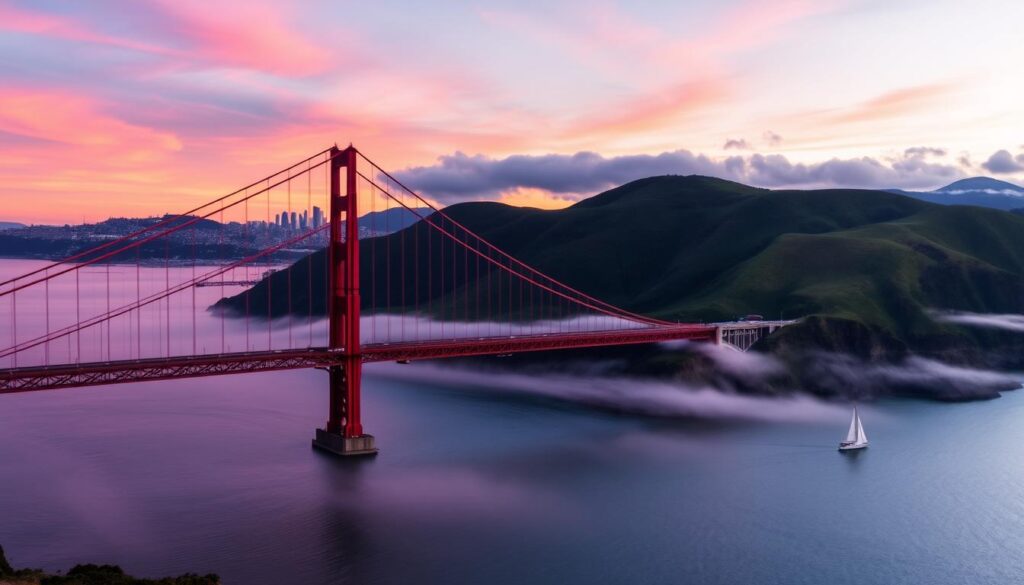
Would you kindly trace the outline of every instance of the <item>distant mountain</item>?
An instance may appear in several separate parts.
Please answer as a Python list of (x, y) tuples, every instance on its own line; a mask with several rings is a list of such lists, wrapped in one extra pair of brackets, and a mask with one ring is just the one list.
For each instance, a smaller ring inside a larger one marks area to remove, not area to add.
[[(235, 222), (222, 224), (217, 221), (190, 216), (175, 217), (170, 215), (144, 218), (112, 218), (93, 224), (58, 226), (27, 226), (11, 222), (0, 222), (0, 257), (56, 259), (64, 258), (90, 249), (103, 242), (167, 221), (161, 229), (176, 227), (190, 221), (188, 228), (169, 237), (167, 242), (161, 240), (144, 244), (139, 250), (115, 257), (115, 261), (134, 262), (137, 258), (148, 259), (169, 257), (173, 260), (195, 257), (199, 259), (215, 259), (248, 255), (258, 250), (260, 246), (275, 243), (281, 238), (296, 235), (290, 228), (266, 226), (258, 222), (247, 227)], [(398, 208), (368, 213), (360, 217), (361, 237), (380, 236), (406, 228), (433, 211), (427, 208), (410, 210)], [(321, 233), (301, 245), (313, 249), (325, 245), (328, 235)], [(274, 259), (295, 258), (295, 252), (285, 250), (271, 257)]]
[[(881, 191), (855, 190), (773, 191), (708, 177), (661, 176), (635, 181), (559, 210), (520, 208), (489, 202), (462, 203), (447, 208), (445, 213), (506, 251), (565, 283), (621, 307), (677, 321), (722, 320), (753, 312), (772, 317), (811, 317), (769, 339), (778, 351), (801, 347), (840, 350), (866, 357), (899, 356), (911, 352), (968, 360), (995, 359), (997, 352), (980, 349), (1019, 344), (1003, 358), (1024, 361), (1024, 340), (992, 330), (966, 329), (934, 321), (929, 308), (989, 313), (1024, 313), (1024, 217), (992, 209), (941, 206)], [(424, 229), (379, 238), (375, 260), (364, 245), (363, 278), (391, 270), (392, 283), (415, 278), (426, 282), (426, 274), (400, 273), (400, 256), (427, 249)], [(288, 278), (281, 272), (271, 276), (272, 296), (266, 280), (248, 293), (254, 307), (273, 299), (272, 313), (284, 314)], [(471, 274), (468, 286), (435, 281), (434, 293), (457, 299), (487, 292), (486, 277), (477, 282)], [(323, 282), (323, 261), (301, 261), (292, 266), (292, 277), (306, 283), (306, 266), (313, 266), (313, 283)], [(313, 285), (313, 311), (324, 312), (323, 286)], [(363, 303), (384, 306), (384, 291), (378, 287), (376, 299), (364, 291)], [(220, 301), (222, 307), (243, 308), (242, 296)], [(419, 262), (415, 268), (425, 272), (430, 263)], [(308, 305), (292, 307), (304, 315)], [(390, 250), (390, 263), (380, 249)]]
[(956, 181), (942, 188), (935, 190), (937, 192), (957, 193), (971, 191), (984, 191), (997, 194), (1024, 195), (1024, 187), (1019, 186), (1008, 182), (988, 177), (974, 177)]
[(896, 190), (889, 191), (925, 201), (946, 205), (970, 205), (997, 209), (1008, 210), (1024, 207), (1024, 188), (1015, 184), (987, 177), (974, 177), (957, 181), (933, 191), (923, 192)]
[(401, 207), (388, 210), (367, 213), (359, 217), (359, 224), (360, 228), (379, 234), (391, 233), (410, 226), (421, 218), (430, 215), (433, 211), (428, 208), (416, 208), (409, 210)]

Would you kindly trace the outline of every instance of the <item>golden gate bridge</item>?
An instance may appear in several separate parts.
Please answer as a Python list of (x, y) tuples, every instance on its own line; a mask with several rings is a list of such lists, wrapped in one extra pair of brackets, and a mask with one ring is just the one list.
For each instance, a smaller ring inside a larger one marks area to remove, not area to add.
[[(360, 397), (363, 363), (418, 360), (685, 340), (727, 342), (745, 327), (673, 323), (628, 311), (593, 297), (516, 259), (419, 195), (353, 147), (329, 148), (238, 190), (115, 239), (0, 282), (0, 301), (9, 307), (8, 344), (0, 350), (0, 393), (303, 368), (321, 368), (329, 371), (329, 400), (326, 425), (316, 431), (313, 446), (345, 456), (376, 453), (374, 438), (362, 429)], [(144, 265), (139, 249), (151, 250), (172, 237), (196, 243), (199, 222), (240, 223), (254, 241), (267, 242), (272, 206), (312, 209), (315, 202), (329, 210), (327, 222), (297, 233), (288, 233), (254, 253), (215, 262), (165, 258), (162, 274), (150, 258)], [(228, 309), (221, 309), (219, 334), (197, 325), (197, 288), (236, 292), (235, 322), (244, 323), (244, 337), (227, 333)], [(415, 215), (416, 223), (387, 235), (359, 241), (359, 212), (400, 209)], [(251, 269), (271, 263), (275, 255), (327, 232), (329, 244), (319, 260), (314, 253), (265, 275), (257, 286), (237, 290), (254, 281)], [(752, 322), (744, 340), (775, 328)], [(71, 310), (52, 301), (57, 291), (73, 300)], [(92, 284), (83, 288), (84, 269), (93, 267)], [(315, 275), (314, 262), (323, 262), (323, 277)], [(112, 280), (110, 265), (124, 268)], [(106, 281), (95, 282), (97, 268)]]

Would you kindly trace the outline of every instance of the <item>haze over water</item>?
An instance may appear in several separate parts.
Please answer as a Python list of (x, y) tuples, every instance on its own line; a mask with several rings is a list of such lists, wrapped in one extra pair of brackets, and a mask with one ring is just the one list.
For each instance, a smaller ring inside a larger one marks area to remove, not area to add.
[[(614, 415), (579, 404), (468, 383), (453, 384), (431, 368), (383, 364), (366, 367), (364, 421), (383, 449), (377, 458), (353, 463), (323, 456), (309, 449), (314, 427), (323, 424), (327, 399), (325, 372), (293, 371), (0, 396), (0, 540), (15, 565), (64, 570), (78, 562), (111, 562), (143, 576), (216, 571), (229, 583), (520, 583), (524, 582), (657, 583), (1015, 583), (1024, 579), (1021, 565), (1024, 476), (1024, 396), (1011, 392), (1001, 400), (955, 405), (890, 400), (862, 408), (871, 447), (853, 458), (835, 452), (849, 416), (845, 408), (799, 403), (765, 423)], [(202, 327), (216, 329), (215, 317), (202, 311)]]

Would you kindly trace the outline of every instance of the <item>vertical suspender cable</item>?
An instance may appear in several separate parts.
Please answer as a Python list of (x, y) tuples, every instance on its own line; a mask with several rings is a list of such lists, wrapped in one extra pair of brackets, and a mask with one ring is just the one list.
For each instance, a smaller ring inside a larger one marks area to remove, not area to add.
[[(378, 237), (372, 237), (370, 241), (370, 296), (371, 312), (370, 310), (371, 340), (371, 344), (377, 341), (377, 324), (378, 318), (376, 309), (377, 301), (377, 287), (376, 283), (377, 277), (377, 256), (376, 252), (378, 245)], [(371, 187), (370, 208), (370, 217), (376, 217), (376, 197), (373, 189)]]
[[(169, 296), (165, 299), (166, 305), (166, 349), (168, 358), (171, 353), (171, 297)], [(169, 280), (169, 241), (165, 238), (165, 289), (170, 289)], [(108, 298), (108, 313), (110, 312)], [(109, 262), (108, 265), (108, 275), (109, 273)], [(109, 325), (108, 327), (108, 335), (109, 333)]]
[(389, 220), (390, 214), (390, 198), (385, 197), (384, 232), (388, 234), (385, 237), (385, 292), (386, 310), (385, 317), (386, 331), (385, 333), (387, 342), (392, 342), (391, 329), (391, 318), (392, 314), (391, 301), (391, 273), (392, 269), (391, 262), (391, 236), (389, 228), (390, 224)]
[[(44, 273), (47, 278), (45, 281), (45, 289), (44, 293), (45, 297), (45, 324), (47, 337), (49, 336), (50, 330), (50, 320), (49, 297), (49, 284), (48, 271)], [(44, 346), (44, 363), (49, 366), (49, 341)]]
[[(314, 253), (310, 252), (307, 256), (307, 268), (308, 284), (307, 293), (308, 315), (309, 337), (309, 346), (312, 347), (313, 343), (313, 295), (312, 272), (312, 258)], [(312, 197), (311, 190), (312, 174), (311, 170), (307, 168), (306, 174), (307, 180), (307, 207), (308, 213), (307, 218), (311, 221), (313, 216), (312, 207)], [(307, 223), (307, 227), (316, 229), (318, 226)], [(315, 239), (313, 242), (315, 251)]]
[[(12, 294), (12, 312), (11, 310), (12, 318), (12, 347), (16, 347), (18, 345), (17, 340), (17, 291), (16, 287)], [(17, 352), (12, 354), (12, 361), (13, 367), (17, 367)], [(14, 283), (15, 287), (17, 284), (16, 279)]]
[[(292, 348), (293, 337), (292, 330), (293, 321), (292, 304), (292, 264), (287, 258), (288, 266), (286, 270), (287, 283), (288, 337), (288, 349)], [(289, 216), (289, 220), (294, 212), (291, 210), (292, 206), (291, 201), (291, 185), (292, 181), (291, 172), (288, 172), (287, 193), (287, 204)], [(293, 232), (298, 228), (290, 222), (289, 225)]]
[[(196, 286), (191, 287), (192, 305), (191, 311), (192, 331), (192, 354), (197, 355), (197, 351), (196, 294)], [(192, 280), (195, 281), (196, 277), (197, 248), (196, 245), (196, 230), (194, 225), (191, 232), (192, 266)]]
[[(267, 300), (267, 336), (268, 342), (267, 349), (272, 350), (272, 311), (273, 301), (272, 297), (273, 289), (273, 274), (268, 272), (272, 261), (269, 256), (267, 259), (268, 273), (266, 278)], [(271, 214), (271, 196), (272, 192), (268, 178), (266, 195), (267, 197), (267, 217), (268, 243), (275, 241), (272, 232), (274, 225), (270, 222)]]
[[(141, 299), (141, 249), (137, 247), (136, 252), (136, 301), (137, 305)], [(136, 358), (140, 360), (142, 356), (141, 349), (141, 330), (142, 308), (140, 307), (136, 314)], [(77, 279), (77, 271), (76, 276)]]
[[(106, 287), (106, 303), (107, 313), (110, 314), (110, 263), (109, 260), (105, 263)], [(111, 352), (111, 330), (110, 323), (107, 321), (106, 330), (107, 352), (107, 360), (112, 359)]]
[[(246, 263), (245, 270), (246, 287), (244, 295), (245, 309), (245, 351), (251, 351), (252, 349), (250, 338), (250, 322), (251, 286), (249, 285), (250, 277), (250, 265)], [(246, 198), (244, 202), (243, 217), (244, 222), (243, 231), (243, 246), (249, 246), (253, 249), (258, 249), (250, 240), (249, 200)]]
[(413, 291), (414, 304), (413, 313), (415, 321), (414, 337), (418, 342), (419, 338), (419, 322), (421, 318), (420, 313), (419, 274), (421, 266), (419, 252), (419, 234), (422, 221), (414, 220), (412, 237), (414, 244), (412, 265), (414, 290)]
[(405, 340), (405, 323), (407, 314), (406, 309), (406, 302), (405, 289), (406, 279), (405, 250), (406, 246), (405, 243), (406, 229), (404, 220), (399, 222), (400, 238), (400, 262), (399, 275), (400, 285), (401, 319), (401, 327), (400, 336), (402, 340)]

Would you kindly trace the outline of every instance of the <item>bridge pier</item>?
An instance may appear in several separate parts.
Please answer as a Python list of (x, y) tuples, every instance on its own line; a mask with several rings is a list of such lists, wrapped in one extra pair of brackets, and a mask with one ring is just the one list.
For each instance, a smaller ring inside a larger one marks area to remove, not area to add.
[(352, 456), (373, 455), (377, 453), (374, 437), (363, 432), (359, 414), (360, 410), (359, 393), (361, 378), (361, 359), (359, 355), (353, 358), (346, 358), (346, 366), (333, 366), (328, 369), (330, 394), (329, 415), (325, 428), (317, 429), (312, 444), (314, 448), (341, 456)]
[(375, 455), (379, 452), (375, 445), (375, 438), (371, 435), (364, 435), (357, 437), (346, 437), (340, 434), (330, 433), (322, 429), (316, 429), (316, 434), (312, 443), (314, 448), (339, 456), (358, 456)]
[[(331, 453), (344, 456), (372, 455), (377, 453), (374, 437), (363, 432), (360, 413), (361, 372), (362, 360), (359, 327), (361, 303), (359, 291), (359, 243), (356, 151), (351, 145), (343, 151), (335, 147), (330, 150), (330, 240), (328, 249), (330, 264), (330, 292), (328, 300), (329, 326), (329, 348), (343, 355), (343, 364), (329, 367), (330, 404), (328, 421), (325, 428), (316, 430), (313, 447)], [(341, 167), (346, 169), (346, 195), (341, 194)], [(345, 229), (344, 238), (342, 232), (343, 222)]]

